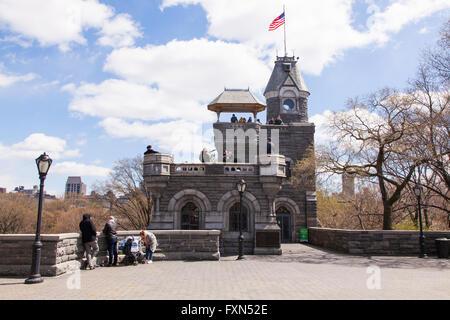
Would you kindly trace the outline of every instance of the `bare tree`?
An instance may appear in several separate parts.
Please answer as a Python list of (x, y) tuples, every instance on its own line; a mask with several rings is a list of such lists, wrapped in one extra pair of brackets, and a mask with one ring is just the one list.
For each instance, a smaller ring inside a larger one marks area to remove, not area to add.
[(115, 165), (107, 181), (94, 187), (98, 193), (105, 194), (104, 198), (110, 203), (112, 215), (118, 216), (120, 219), (117, 220), (119, 226), (126, 230), (131, 229), (137, 230), (142, 229), (146, 229), (151, 222), (153, 210), (153, 202), (151, 192), (146, 186), (143, 179), (143, 160), (142, 156), (136, 156), (135, 158), (119, 160)]
[(350, 99), (347, 105), (348, 111), (344, 112), (334, 113), (330, 120), (330, 128), (336, 135), (336, 142), (328, 146), (322, 146), (319, 151), (319, 161), (324, 167), (326, 171), (339, 174), (354, 174), (377, 182), (383, 206), (383, 229), (388, 230), (392, 229), (392, 213), (394, 204), (399, 200), (402, 192), (408, 184), (417, 166), (422, 164), (422, 160), (414, 157), (406, 144), (405, 138), (411, 134), (411, 128), (406, 120), (410, 117), (413, 102), (410, 96), (399, 93), (391, 89), (384, 89), (368, 96), (365, 100)]
[(442, 83), (449, 85), (450, 77), (450, 19), (444, 25), (441, 30), (440, 35), (440, 39), (437, 43), (437, 47), (425, 51), (424, 55), (424, 59), (425, 63), (433, 73), (433, 76), (438, 77)]
[(0, 196), (0, 232), (5, 234), (12, 233), (12, 234), (22, 232), (31, 231), (30, 225), (32, 221), (30, 218), (37, 207), (37, 205), (32, 197), (18, 194), (6, 194)]

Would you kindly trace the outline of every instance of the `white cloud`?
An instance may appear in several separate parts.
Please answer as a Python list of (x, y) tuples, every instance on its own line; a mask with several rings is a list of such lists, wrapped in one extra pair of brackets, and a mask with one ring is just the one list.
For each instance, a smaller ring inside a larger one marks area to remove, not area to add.
[(33, 73), (29, 73), (24, 75), (11, 75), (1, 74), (0, 72), (0, 87), (6, 87), (18, 82), (28, 82), (36, 78), (38, 76), (37, 75)]
[(86, 115), (103, 118), (108, 117), (112, 117), (130, 119), (155, 120), (187, 118), (193, 120), (209, 116), (195, 100), (184, 99), (179, 95), (172, 95), (167, 92), (158, 90), (145, 85), (137, 84), (123, 80), (110, 79), (98, 84), (83, 84), (78, 87), (70, 86), (65, 86), (65, 90), (74, 90), (74, 95), (69, 107), (70, 110)]
[(80, 157), (79, 149), (67, 149), (66, 145), (67, 145), (66, 141), (60, 138), (50, 136), (40, 133), (33, 133), (22, 141), (10, 146), (5, 146), (0, 143), (0, 159), (34, 159), (44, 152), (45, 152), (53, 159)]
[(32, 41), (26, 40), (24, 39), (20, 36), (6, 36), (1, 39), (0, 38), (0, 42), (12, 42), (17, 44), (24, 48), (28, 48), (32, 46)]
[(175, 154), (176, 161), (182, 161), (191, 158), (191, 154), (196, 154), (206, 145), (203, 137), (201, 123), (182, 120), (167, 122), (162, 122), (150, 125), (139, 121), (128, 122), (115, 118), (107, 118), (100, 122), (100, 124), (110, 136), (121, 138), (138, 138), (145, 139), (146, 142), (154, 146), (158, 146), (162, 150), (157, 150)]
[[(108, 56), (104, 66), (104, 70), (115, 74), (129, 81), (150, 85), (156, 85), (159, 90), (164, 91), (169, 95), (184, 99), (190, 98), (207, 103), (213, 100), (223, 90), (224, 86), (230, 87), (245, 88), (249, 87), (254, 90), (258, 90), (264, 88), (270, 76), (271, 70), (265, 63), (258, 59), (259, 55), (257, 50), (245, 45), (220, 41), (209, 41), (205, 39), (194, 39), (189, 41), (181, 41), (173, 40), (165, 45), (157, 46), (148, 46), (144, 48), (124, 48), (115, 50)], [(184, 109), (183, 105), (176, 108)]]
[[(207, 110), (207, 104), (223, 91), (224, 87), (235, 88), (245, 88), (250, 87), (253, 92), (261, 92), (267, 83), (271, 70), (265, 63), (258, 59), (256, 50), (244, 45), (219, 41), (209, 41), (205, 39), (195, 39), (190, 41), (173, 41), (161, 46), (148, 46), (144, 48), (124, 48), (115, 50), (108, 56), (104, 69), (120, 77), (122, 79), (108, 79), (98, 84), (86, 83), (80, 85), (68, 84), (61, 88), (74, 96), (68, 108), (74, 112), (104, 119), (100, 124), (111, 136), (125, 138), (134, 137), (156, 141), (155, 145), (172, 152), (188, 152), (192, 141), (198, 140), (199, 134), (197, 130), (203, 122), (213, 122), (216, 117), (215, 113)], [(145, 121), (171, 121), (157, 124), (150, 124)], [(201, 149), (200, 143), (193, 143), (199, 148), (195, 152)], [(178, 135), (182, 140), (172, 132), (183, 132)], [(124, 120), (133, 121), (132, 125)]]
[(80, 163), (72, 162), (60, 162), (56, 163), (52, 169), (52, 173), (55, 174), (65, 175), (72, 176), (80, 176), (101, 177), (106, 177), (111, 171), (110, 169), (94, 165), (88, 165)]
[(92, 28), (100, 30), (101, 37), (98, 42), (102, 45), (114, 46), (133, 45), (135, 38), (141, 35), (135, 22), (127, 15), (120, 14), (116, 16), (112, 7), (100, 3), (96, 0), (0, 0), (0, 28), (18, 34), (27, 39), (36, 40), (43, 46), (57, 45), (63, 51), (67, 51), (72, 43), (84, 45), (87, 41), (83, 35), (84, 31)]
[(98, 40), (99, 44), (104, 46), (119, 47), (123, 47), (130, 46), (134, 45), (134, 39), (143, 36), (139, 31), (139, 27), (136, 22), (133, 21), (129, 15), (125, 14), (119, 14), (114, 18), (105, 22), (100, 32), (101, 36)]
[[(302, 67), (305, 72), (318, 75), (326, 65), (332, 62), (348, 49), (364, 47), (370, 44), (382, 44), (389, 40), (391, 35), (398, 32), (409, 23), (418, 21), (442, 9), (450, 8), (449, 0), (403, 0), (391, 1), (389, 5), (382, 10), (369, 2), (368, 7), (370, 16), (366, 22), (367, 30), (363, 31), (356, 30), (352, 25), (354, 0), (324, 0), (318, 1), (302, 0), (285, 0), (286, 8), (286, 27), (288, 50), (290, 55), (294, 49), (296, 54), (301, 57)], [(273, 58), (276, 49), (283, 55), (283, 32), (282, 28), (269, 32), (268, 27), (272, 20), (283, 11), (280, 3), (272, 0), (249, 0), (245, 1), (235, 0), (164, 0), (160, 9), (178, 5), (199, 4), (205, 9), (209, 23), (208, 33), (212, 36), (225, 40), (235, 40), (261, 50)]]

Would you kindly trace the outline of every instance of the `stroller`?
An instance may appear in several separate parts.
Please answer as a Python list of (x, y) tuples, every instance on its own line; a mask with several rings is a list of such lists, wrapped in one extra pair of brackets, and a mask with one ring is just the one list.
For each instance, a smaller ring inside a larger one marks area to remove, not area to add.
[(134, 237), (130, 236), (126, 238), (126, 241), (123, 248), (123, 252), (125, 256), (122, 262), (125, 265), (136, 265), (139, 263), (143, 263), (144, 261), (144, 254), (141, 252), (140, 247), (140, 240), (136, 240)]

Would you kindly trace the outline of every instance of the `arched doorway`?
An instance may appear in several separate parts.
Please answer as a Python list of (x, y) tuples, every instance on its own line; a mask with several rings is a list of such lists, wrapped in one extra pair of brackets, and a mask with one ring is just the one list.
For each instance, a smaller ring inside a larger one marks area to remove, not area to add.
[(182, 208), (181, 213), (181, 229), (184, 230), (199, 230), (200, 222), (200, 211), (198, 207), (193, 203), (189, 202)]
[(280, 206), (276, 211), (276, 217), (277, 223), (281, 230), (280, 229), (281, 235), (281, 242), (283, 243), (290, 242), (291, 236), (291, 214), (289, 210), (285, 207), (284, 206)]
[[(240, 231), (239, 230), (239, 222), (240, 210), (240, 206), (239, 202), (236, 202), (229, 210), (229, 231), (236, 232)], [(244, 206), (242, 206), (242, 224), (241, 228), (242, 232), (249, 232), (248, 209)]]

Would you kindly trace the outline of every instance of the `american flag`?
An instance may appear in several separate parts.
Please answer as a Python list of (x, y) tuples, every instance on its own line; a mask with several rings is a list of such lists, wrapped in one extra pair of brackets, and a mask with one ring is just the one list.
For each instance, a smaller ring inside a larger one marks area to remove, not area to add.
[(275, 19), (273, 21), (270, 25), (269, 27), (269, 31), (272, 31), (276, 29), (280, 26), (284, 24), (285, 22), (285, 13), (283, 12), (282, 14)]

